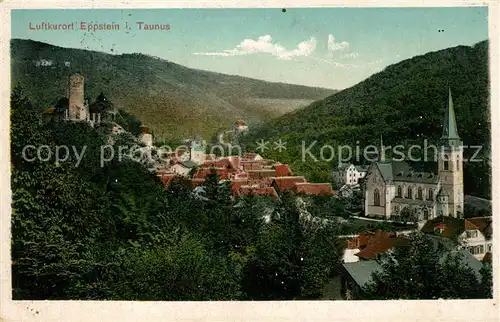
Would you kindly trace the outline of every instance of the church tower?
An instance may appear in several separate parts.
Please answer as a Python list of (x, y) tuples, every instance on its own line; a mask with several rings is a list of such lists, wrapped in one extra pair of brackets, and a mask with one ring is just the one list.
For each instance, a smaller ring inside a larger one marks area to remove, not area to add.
[(448, 196), (448, 207), (444, 207), (449, 213), (443, 213), (444, 216), (448, 216), (457, 217), (458, 213), (462, 214), (464, 210), (463, 175), (463, 144), (458, 134), (453, 103), (452, 99), (451, 90), (449, 89), (448, 101), (445, 113), (442, 136), (440, 140), (440, 148), (438, 166), (439, 178), (441, 186)]

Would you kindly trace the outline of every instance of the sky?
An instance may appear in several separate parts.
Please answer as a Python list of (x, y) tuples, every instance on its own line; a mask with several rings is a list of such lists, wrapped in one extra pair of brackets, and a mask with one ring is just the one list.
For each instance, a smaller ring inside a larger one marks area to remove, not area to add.
[[(434, 7), (430, 8), (290, 8), (283, 12), (281, 8), (265, 9), (260, 8), (244, 9), (145, 9), (123, 10), (118, 9), (68, 10), (11, 10), (12, 38), (30, 39), (64, 47), (102, 51), (112, 54), (133, 53), (137, 52), (156, 56), (192, 68), (255, 78), (270, 81), (338, 89), (347, 88), (382, 70), (389, 65), (421, 54), (459, 45), (472, 45), (488, 38), (488, 7)], [(92, 32), (80, 29), (82, 22), (89, 24), (119, 24), (120, 30), (97, 30)], [(30, 30), (43, 22), (54, 24), (74, 24), (74, 30)], [(138, 20), (147, 24), (169, 24), (169, 30), (139, 30)]]

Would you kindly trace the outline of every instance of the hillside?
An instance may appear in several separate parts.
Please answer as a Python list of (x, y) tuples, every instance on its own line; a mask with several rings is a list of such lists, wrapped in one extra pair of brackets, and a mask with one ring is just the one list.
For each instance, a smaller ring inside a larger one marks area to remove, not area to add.
[[(435, 143), (442, 133), (442, 121), (447, 100), (449, 86), (452, 92), (459, 133), (465, 145), (483, 147), (477, 158), (484, 157), (485, 162), (466, 162), (464, 176), (466, 193), (489, 198), (491, 170), (486, 156), (490, 148), (489, 94), (488, 69), (488, 42), (484, 41), (471, 47), (460, 46), (421, 55), (390, 66), (360, 83), (299, 110), (270, 121), (251, 133), (247, 141), (250, 147), (255, 140), (262, 139), (273, 141), (281, 139), (287, 143), (287, 151), (280, 154), (271, 150), (267, 153), (282, 160), (295, 163), (295, 170), (318, 177), (321, 171), (327, 176), (333, 166), (333, 162), (305, 162), (297, 161), (301, 154), (301, 145), (304, 140), (306, 148), (316, 140), (314, 151), (318, 155), (321, 144), (328, 144), (335, 148), (340, 145), (348, 145), (354, 148), (358, 140), (362, 150), (368, 144), (378, 144), (382, 135), (384, 146), (394, 146), (398, 144), (422, 144), (425, 138), (430, 144)], [(468, 157), (475, 153), (475, 149), (466, 149), (463, 154)]]
[(78, 71), (86, 76), (86, 95), (91, 103), (101, 91), (119, 108), (131, 113), (153, 129), (157, 138), (176, 139), (198, 134), (208, 138), (214, 135), (217, 130), (229, 127), (237, 119), (241, 118), (254, 125), (305, 106), (314, 101), (331, 95), (335, 90), (268, 82), (259, 80), (192, 69), (161, 59), (141, 54), (131, 54), (113, 55), (99, 52), (59, 47), (29, 40), (13, 39), (11, 43), (12, 75), (12, 85), (20, 83), (28, 97), (41, 109), (62, 96), (66, 96), (67, 78), (69, 74)]

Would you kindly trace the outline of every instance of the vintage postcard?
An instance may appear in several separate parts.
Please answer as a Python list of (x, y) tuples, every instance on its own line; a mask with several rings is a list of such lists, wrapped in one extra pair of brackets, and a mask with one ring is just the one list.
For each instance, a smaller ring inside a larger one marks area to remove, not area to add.
[(271, 320), (381, 320), (492, 321), (498, 319), (498, 256), (495, 177), (494, 128), (498, 106), (498, 1), (465, 4), (461, 1), (369, 4), (268, 2), (260, 5), (222, 2), (200, 3), (105, 3), (83, 2), (77, 7), (69, 2), (46, 3), (8, 1), (2, 4), (2, 145), (1, 149), (2, 207), (2, 319), (13, 320)]

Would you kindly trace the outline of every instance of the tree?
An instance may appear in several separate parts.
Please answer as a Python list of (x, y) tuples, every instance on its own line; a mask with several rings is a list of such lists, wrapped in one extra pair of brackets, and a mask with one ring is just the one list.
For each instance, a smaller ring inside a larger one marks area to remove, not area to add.
[(270, 223), (266, 224), (258, 235), (255, 252), (250, 257), (243, 271), (243, 289), (248, 299), (261, 300), (281, 299), (285, 300), (318, 298), (339, 260), (339, 253), (335, 246), (336, 242), (336, 234), (333, 227), (321, 227), (314, 224), (309, 220), (302, 218), (296, 204), (296, 195), (284, 193), (276, 209)]
[(417, 210), (409, 206), (406, 206), (401, 210), (399, 214), (399, 218), (403, 224), (407, 224), (409, 222), (414, 222), (418, 220)]
[(465, 262), (463, 254), (456, 250), (450, 249), (439, 241), (421, 233), (413, 233), (409, 238), (409, 245), (405, 247), (399, 247), (381, 256), (380, 260), (381, 270), (373, 273), (371, 282), (363, 288), (365, 296), (369, 299), (454, 299), (481, 298), (488, 293), (487, 287), (488, 283), (485, 272), (484, 282), (477, 276), (475, 271)]

